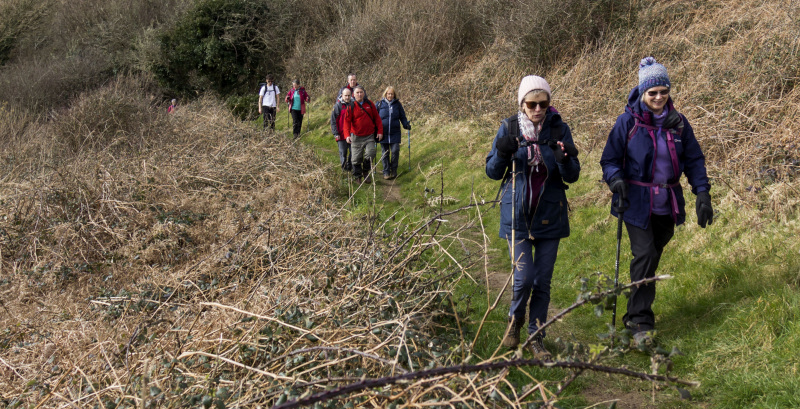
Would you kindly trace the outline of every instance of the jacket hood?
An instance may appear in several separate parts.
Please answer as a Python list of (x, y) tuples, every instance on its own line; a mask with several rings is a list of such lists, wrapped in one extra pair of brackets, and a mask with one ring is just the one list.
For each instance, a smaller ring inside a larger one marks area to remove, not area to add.
[[(625, 111), (631, 114), (645, 124), (653, 124), (652, 119), (653, 113), (641, 100), (641, 93), (639, 92), (638, 85), (629, 92), (628, 100)], [(674, 111), (673, 102), (670, 95), (665, 108), (669, 111)]]

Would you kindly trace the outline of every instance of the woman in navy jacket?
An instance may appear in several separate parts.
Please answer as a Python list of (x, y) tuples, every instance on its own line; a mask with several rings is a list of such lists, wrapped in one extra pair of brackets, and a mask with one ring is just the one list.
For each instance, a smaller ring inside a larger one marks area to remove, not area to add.
[[(625, 112), (618, 117), (610, 133), (600, 161), (604, 179), (613, 193), (611, 214), (623, 219), (630, 239), (633, 258), (630, 264), (630, 274), (632, 282), (654, 277), (664, 248), (673, 236), (675, 226), (684, 223), (686, 214), (683, 192), (680, 182), (681, 175), (686, 174), (688, 181), (697, 197), (696, 204), (698, 223), (703, 228), (714, 221), (704, 155), (687, 119), (675, 109), (670, 96), (671, 85), (666, 68), (650, 56), (640, 62), (639, 85), (630, 92)], [(651, 343), (655, 322), (652, 306), (655, 298), (655, 281), (632, 289), (623, 323), (632, 332), (637, 343)]]
[(509, 325), (502, 343), (506, 348), (516, 348), (520, 341), (520, 332), (525, 324), (526, 309), (531, 310), (527, 321), (528, 335), (534, 337), (526, 344), (538, 359), (549, 359), (550, 355), (543, 345), (544, 332), (538, 328), (546, 322), (550, 296), (550, 286), (560, 240), (569, 236), (568, 207), (565, 191), (568, 187), (565, 183), (573, 183), (579, 179), (580, 166), (570, 129), (555, 109), (550, 106), (551, 92), (549, 84), (540, 76), (528, 76), (522, 79), (518, 93), (518, 114), (504, 120), (494, 140), (492, 149), (486, 159), (486, 175), (492, 179), (502, 181), (500, 237), (507, 240), (514, 270), (513, 297), (509, 314)]
[(382, 155), (383, 175), (384, 179), (392, 179), (397, 177), (397, 171), (399, 163), (399, 154), (402, 134), (401, 123), (403, 128), (410, 130), (411, 126), (406, 117), (404, 109), (394, 88), (390, 86), (385, 89), (383, 95), (383, 99), (376, 104), (383, 124), (384, 134), (384, 138), (380, 141), (382, 149)]

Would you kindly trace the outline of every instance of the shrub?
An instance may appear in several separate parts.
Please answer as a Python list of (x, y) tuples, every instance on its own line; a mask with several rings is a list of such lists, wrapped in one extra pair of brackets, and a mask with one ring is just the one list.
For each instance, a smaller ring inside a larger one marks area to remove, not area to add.
[(161, 84), (181, 95), (190, 95), (200, 91), (213, 91), (226, 96), (237, 91), (243, 92), (247, 84), (257, 80), (259, 70), (265, 68), (271, 72), (280, 72), (278, 55), (283, 43), (270, 41), (282, 32), (284, 22), (272, 20), (272, 16), (279, 16), (280, 10), (264, 2), (251, 0), (206, 0), (200, 2), (181, 19), (174, 28), (166, 32), (161, 38), (162, 60), (154, 65), (153, 70)]

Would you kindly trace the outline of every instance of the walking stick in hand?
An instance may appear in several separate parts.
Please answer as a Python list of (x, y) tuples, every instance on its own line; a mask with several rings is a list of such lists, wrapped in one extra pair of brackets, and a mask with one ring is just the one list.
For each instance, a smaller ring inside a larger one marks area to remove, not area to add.
[(410, 127), (411, 121), (409, 121), (408, 138), (408, 151), (409, 155), (408, 164), (408, 170), (410, 173), (411, 169), (411, 144)]
[[(616, 291), (619, 285), (619, 276), (620, 256), (622, 232), (623, 216), (625, 208), (622, 195), (620, 195), (614, 210), (618, 213), (618, 219), (616, 237), (616, 257), (615, 266), (614, 289)], [(612, 328), (616, 329), (616, 323), (617, 301), (618, 295), (615, 293), (613, 297)]]

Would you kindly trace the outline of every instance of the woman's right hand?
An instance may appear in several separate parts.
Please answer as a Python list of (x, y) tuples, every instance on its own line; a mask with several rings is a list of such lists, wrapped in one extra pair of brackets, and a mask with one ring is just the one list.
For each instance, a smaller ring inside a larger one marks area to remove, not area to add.
[(518, 141), (510, 135), (506, 135), (496, 140), (496, 148), (498, 152), (498, 155), (505, 159), (510, 159), (519, 147)]

